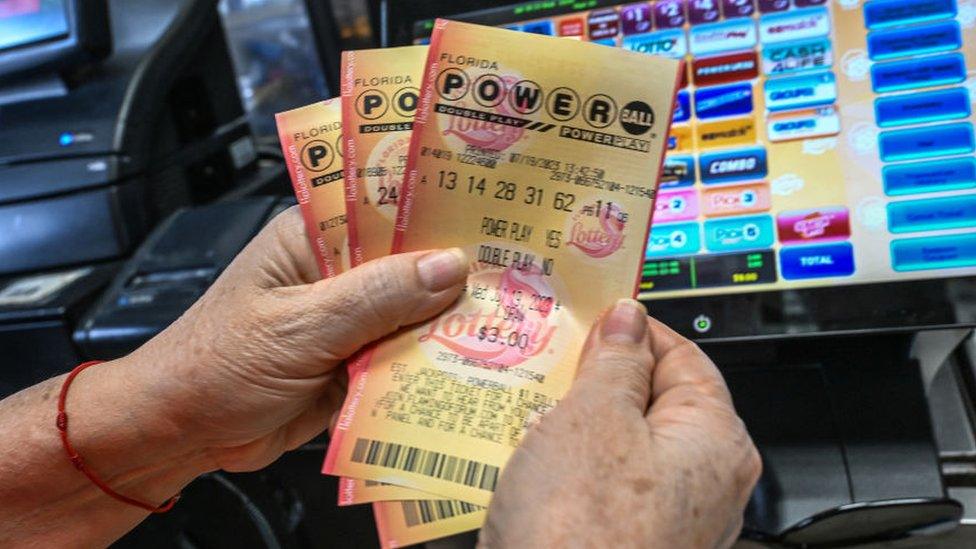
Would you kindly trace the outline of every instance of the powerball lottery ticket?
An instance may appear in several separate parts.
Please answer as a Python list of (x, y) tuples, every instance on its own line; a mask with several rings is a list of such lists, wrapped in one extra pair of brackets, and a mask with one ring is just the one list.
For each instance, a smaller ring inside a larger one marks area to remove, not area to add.
[[(279, 137), (292, 183), (305, 223), (307, 235), (323, 278), (335, 276), (350, 268), (349, 259), (343, 181), (343, 163), (341, 141), (341, 108), (339, 99), (330, 99), (275, 115)], [(459, 502), (436, 503), (418, 498), (435, 497), (413, 489), (344, 477), (340, 482), (340, 505), (389, 500), (413, 500), (409, 503), (393, 502), (388, 506), (378, 505), (376, 511), (381, 539), (400, 540), (400, 547), (477, 528), (484, 520), (484, 510), (459, 513), (470, 508), (467, 504)], [(392, 238), (392, 223), (385, 240), (388, 244)]]
[(344, 129), (343, 134), (347, 212), (350, 221), (349, 234), (353, 265), (390, 254), (397, 203), (400, 196), (413, 120), (419, 96), (419, 86), (427, 50), (426, 46), (406, 46), (397, 48), (348, 51), (342, 53), (341, 85)]
[[(408, 46), (395, 48), (343, 51), (341, 62), (341, 83), (344, 130), (343, 135), (346, 209), (348, 220), (349, 246), (352, 266), (389, 254), (393, 237), (393, 226), (405, 168), (413, 120), (419, 96), (419, 87), (427, 51), (427, 46)], [(339, 505), (350, 505), (387, 500), (419, 499), (429, 495), (399, 486), (347, 478), (340, 480)]]
[(459, 246), (471, 260), (467, 286), (461, 298), (441, 316), (380, 342), (351, 374), (349, 391), (322, 471), (326, 473), (391, 483), (486, 507), (504, 465), (528, 426), (554, 406), (573, 382), (577, 357), (591, 322), (615, 300), (635, 293), (682, 62), (618, 49), (442, 20), (435, 23), (408, 154), (406, 178), (399, 199), (392, 251), (401, 252)]
[(454, 500), (407, 500), (403, 501), (386, 501), (373, 504), (374, 515), (379, 535), (380, 544), (383, 549), (390, 549), (424, 542), (446, 536), (473, 530), (480, 528), (486, 520), (487, 511), (484, 507)]
[(336, 98), (315, 103), (296, 109), (276, 114), (276, 121), (280, 142), (293, 188), (303, 216), (308, 237), (313, 249), (322, 276), (326, 278), (337, 275), (350, 265), (344, 195), (343, 164), (341, 148), (342, 125), (341, 114), (341, 102)]

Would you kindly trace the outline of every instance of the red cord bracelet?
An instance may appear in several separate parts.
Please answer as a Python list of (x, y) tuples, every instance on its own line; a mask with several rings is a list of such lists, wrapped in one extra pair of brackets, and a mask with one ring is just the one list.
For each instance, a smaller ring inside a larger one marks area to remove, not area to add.
[(119, 501), (141, 508), (152, 513), (164, 513), (170, 511), (180, 498), (180, 494), (175, 495), (161, 505), (157, 506), (134, 499), (116, 492), (103, 481), (91, 470), (87, 466), (80, 455), (75, 451), (68, 438), (68, 416), (65, 410), (66, 398), (70, 385), (74, 379), (80, 372), (89, 367), (104, 362), (102, 361), (89, 361), (79, 365), (70, 372), (65, 380), (60, 392), (56, 423), (64, 449), (72, 465), (83, 474), (104, 493)]

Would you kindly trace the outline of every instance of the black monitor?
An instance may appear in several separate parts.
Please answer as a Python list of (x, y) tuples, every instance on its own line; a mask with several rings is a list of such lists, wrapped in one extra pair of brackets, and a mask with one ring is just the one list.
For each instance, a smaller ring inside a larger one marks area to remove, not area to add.
[(640, 294), (652, 313), (699, 340), (885, 330), (902, 330), (973, 323), (976, 268), (976, 172), (974, 122), (976, 35), (971, 15), (951, 0), (662, 0), (650, 2), (551, 0), (518, 3), (478, 2), (475, 11), (455, 13), (447, 1), (389, 2), (388, 44), (426, 43), (435, 16), (596, 43), (686, 60), (688, 71), (677, 100), (665, 171), (657, 201)]
[(29, 73), (54, 72), (103, 57), (107, 54), (110, 47), (110, 32), (105, 0), (0, 0), (0, 82), (14, 75)]

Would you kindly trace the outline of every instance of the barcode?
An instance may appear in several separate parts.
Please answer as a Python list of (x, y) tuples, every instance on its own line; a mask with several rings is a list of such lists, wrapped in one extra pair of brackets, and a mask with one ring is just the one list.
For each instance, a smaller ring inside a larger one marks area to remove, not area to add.
[(411, 527), (474, 512), (485, 508), (470, 503), (453, 500), (408, 500), (401, 502), (407, 527)]
[(500, 471), (498, 467), (475, 461), (405, 445), (360, 438), (356, 440), (351, 459), (355, 462), (385, 467), (408, 472), (418, 473), (427, 476), (489, 491), (494, 491)]

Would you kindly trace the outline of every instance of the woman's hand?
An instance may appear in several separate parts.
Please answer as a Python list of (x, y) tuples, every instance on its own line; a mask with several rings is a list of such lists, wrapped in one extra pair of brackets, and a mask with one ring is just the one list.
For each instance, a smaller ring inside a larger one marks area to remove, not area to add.
[(401, 254), (375, 260), (332, 279), (321, 280), (306, 237), (300, 213), (296, 206), (275, 218), (242, 252), (202, 298), (174, 324), (128, 358), (153, 373), (152, 383), (189, 438), (206, 449), (215, 467), (235, 472), (259, 469), (323, 431), (341, 406), (345, 395), (345, 369), (338, 366), (366, 344), (439, 313), (457, 298), (466, 279), (467, 265), (462, 252), (455, 250)]
[[(320, 280), (297, 207), (278, 216), (250, 243), (195, 305), (170, 327), (127, 357), (84, 370), (72, 383), (67, 400), (69, 438), (88, 467), (117, 492), (157, 506), (203, 472), (219, 469), (238, 471), (258, 469), (325, 429), (343, 401), (343, 361), (363, 346), (404, 326), (427, 319), (451, 304), (461, 292), (468, 268), (460, 251), (436, 251), (396, 255), (371, 262), (329, 280)], [(110, 499), (69, 463), (55, 427), (57, 396), (66, 376), (58, 376), (0, 401), (0, 433), (4, 434), (0, 460), (0, 546), (86, 547), (108, 545), (144, 518), (147, 511)]]
[(486, 526), (482, 529), (480, 544), (486, 547), (680, 547), (707, 548), (730, 546), (741, 529), (743, 509), (762, 469), (758, 453), (734, 409), (724, 381), (712, 362), (692, 343), (646, 315), (641, 304), (624, 299), (593, 327), (581, 357), (577, 381), (564, 399), (530, 431), (507, 465), (490, 506)]

